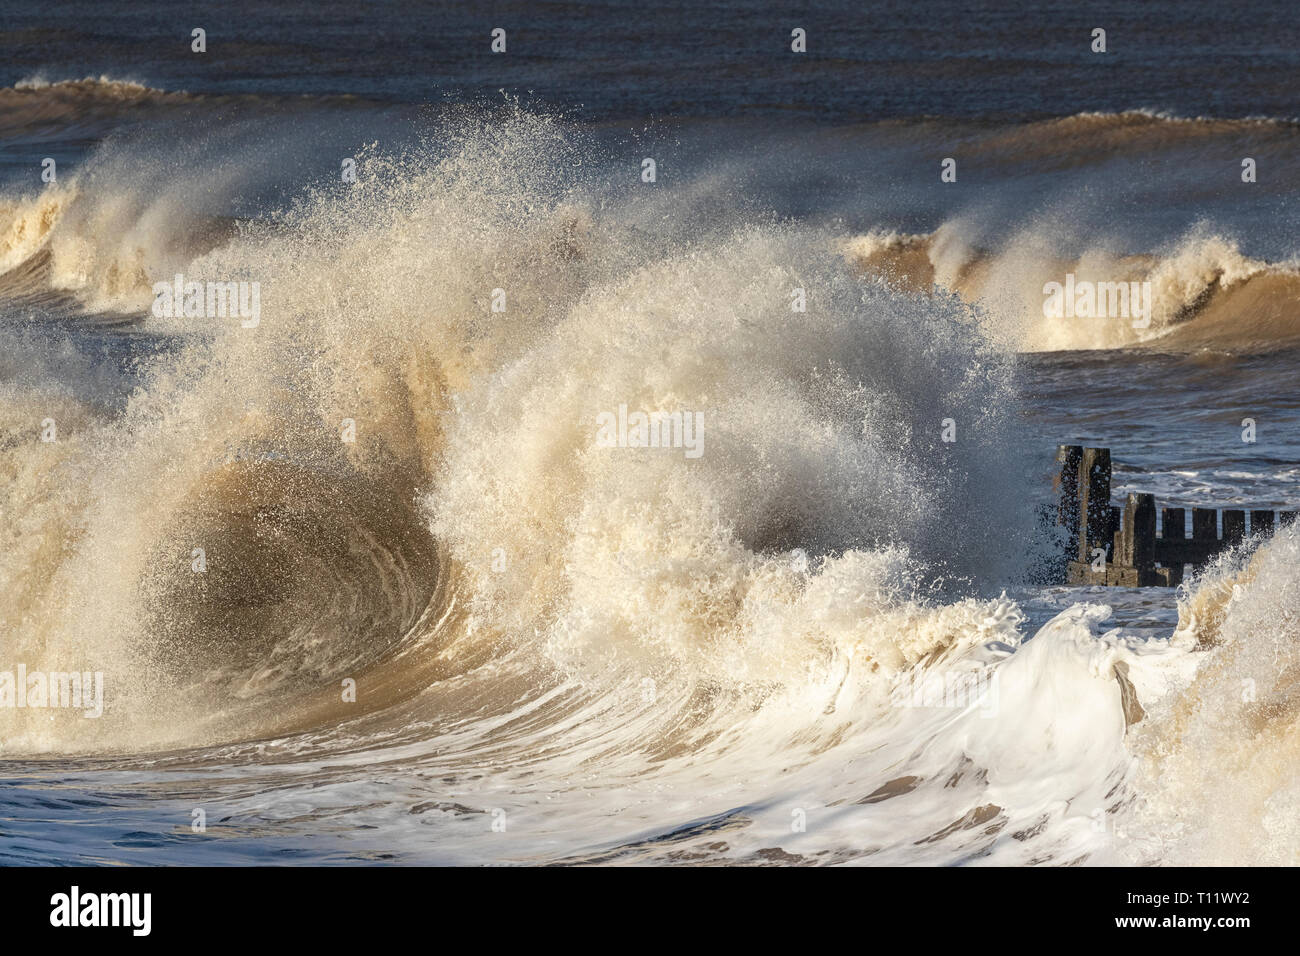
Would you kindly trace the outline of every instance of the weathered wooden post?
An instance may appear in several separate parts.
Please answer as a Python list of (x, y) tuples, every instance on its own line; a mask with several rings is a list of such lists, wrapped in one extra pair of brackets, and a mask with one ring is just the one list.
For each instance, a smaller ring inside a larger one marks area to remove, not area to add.
[(1078, 532), (1079, 516), (1079, 465), (1083, 452), (1082, 445), (1058, 445), (1056, 460), (1060, 467), (1054, 479), (1054, 486), (1058, 494), (1058, 509), (1057, 524), (1067, 528), (1073, 542)]
[(1245, 537), (1246, 526), (1245, 511), (1240, 509), (1225, 509), (1222, 513), (1222, 539), (1227, 546), (1238, 545)]
[(1090, 564), (1093, 559), (1093, 551), (1099, 548), (1107, 552), (1111, 544), (1110, 511), (1111, 461), (1109, 449), (1101, 448), (1084, 448), (1079, 467), (1080, 533), (1077, 561)]
[[(1077, 500), (1077, 516), (1072, 559), (1066, 565), (1066, 581), (1072, 584), (1105, 584), (1106, 571), (1097, 569), (1093, 564), (1095, 551), (1100, 550), (1109, 558), (1113, 543), (1113, 522), (1110, 501), (1111, 463), (1109, 450), (1102, 448), (1078, 448), (1078, 446), (1061, 446), (1066, 450), (1072, 451), (1078, 449), (1076, 474)], [(1058, 459), (1075, 460), (1075, 456), (1067, 452), (1058, 452)], [(1063, 462), (1062, 475), (1062, 487), (1066, 486), (1065, 467)], [(1069, 508), (1062, 496), (1062, 508)]]
[(1167, 584), (1169, 576), (1166, 569), (1156, 569), (1156, 513), (1154, 496), (1150, 494), (1130, 493), (1123, 511), (1120, 530), (1115, 534), (1115, 555), (1105, 583), (1119, 586), (1140, 587)]
[(1058, 467), (1053, 479), (1053, 487), (1057, 495), (1057, 502), (1054, 516), (1049, 515), (1047, 520), (1064, 529), (1064, 536), (1051, 535), (1052, 539), (1060, 545), (1045, 568), (1044, 583), (1059, 584), (1069, 581), (1069, 565), (1076, 553), (1079, 530), (1079, 465), (1083, 452), (1082, 446), (1061, 444), (1057, 448), (1055, 460)]
[(1149, 570), (1155, 567), (1156, 514), (1153, 494), (1129, 493), (1123, 513), (1119, 539), (1120, 549), (1115, 556), (1115, 564), (1140, 570)]

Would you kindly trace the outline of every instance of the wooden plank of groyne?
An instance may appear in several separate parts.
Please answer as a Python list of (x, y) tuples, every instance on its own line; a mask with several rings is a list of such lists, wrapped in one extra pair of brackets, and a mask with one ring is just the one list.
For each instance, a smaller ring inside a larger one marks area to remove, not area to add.
[(1197, 507), (1192, 510), (1193, 534), (1193, 540), (1205, 544), (1212, 542), (1217, 548), (1218, 542), (1218, 516), (1215, 509)]
[(1274, 527), (1274, 512), (1271, 510), (1252, 510), (1250, 513), (1250, 531), (1252, 535), (1261, 533), (1266, 534), (1272, 534)]
[(1122, 517), (1122, 525), (1119, 540), (1120, 549), (1115, 556), (1115, 565), (1143, 570), (1154, 568), (1156, 557), (1156, 514), (1154, 496), (1150, 494), (1129, 493)]
[[(1175, 519), (1171, 521), (1167, 516), (1165, 524), (1165, 535), (1156, 540), (1156, 560), (1165, 567), (1174, 568), (1186, 564), (1200, 565), (1209, 559), (1223, 547), (1218, 536), (1218, 514), (1216, 510), (1205, 508), (1192, 508), (1192, 539), (1172, 537), (1171, 531), (1174, 524), (1182, 524)], [(1167, 513), (1173, 511), (1183, 509), (1166, 509)]]
[(1234, 545), (1240, 543), (1245, 536), (1246, 524), (1245, 511), (1241, 509), (1226, 509), (1222, 511), (1223, 534), (1223, 541), (1228, 545)]
[(1163, 507), (1162, 512), (1162, 538), (1166, 541), (1181, 541), (1186, 540), (1185, 508)]
[(1077, 560), (1082, 563), (1091, 563), (1094, 549), (1107, 550), (1110, 534), (1110, 505), (1111, 461), (1109, 449), (1101, 448), (1084, 448), (1079, 467), (1080, 532), (1078, 538)]
[(1162, 534), (1156, 543), (1156, 559), (1168, 572), (1168, 582), (1170, 586), (1176, 586), (1182, 582), (1185, 563), (1198, 563), (1194, 561), (1188, 562), (1185, 551), (1175, 551), (1173, 546), (1184, 547), (1189, 543), (1186, 534), (1185, 508), (1164, 507), (1162, 511)]

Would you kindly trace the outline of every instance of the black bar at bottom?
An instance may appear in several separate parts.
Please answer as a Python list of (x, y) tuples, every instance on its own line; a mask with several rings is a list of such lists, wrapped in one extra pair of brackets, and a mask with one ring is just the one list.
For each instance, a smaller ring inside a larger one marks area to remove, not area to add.
[[(450, 932), (494, 949), (514, 940), (536, 946), (544, 933), (591, 941), (635, 938), (668, 941), (702, 931), (734, 941), (771, 932), (775, 922), (826, 933), (853, 924), (856, 932), (901, 934), (918, 942), (969, 938), (1017, 942), (1122, 938), (1180, 940), (1194, 933), (1229, 946), (1252, 939), (1253, 931), (1290, 932), (1292, 873), (1267, 869), (1125, 869), (1061, 868), (843, 869), (821, 873), (790, 867), (639, 869), (570, 868), (541, 873), (531, 869), (285, 868), (45, 868), (0, 870), (7, 940), (47, 934), (73, 942), (115, 938), (125, 943), (201, 941), (206, 949), (224, 943), (289, 944), (297, 951), (318, 941), (335, 951), (342, 944), (425, 940), (432, 948)], [(75, 885), (80, 902), (99, 894), (149, 894), (149, 934), (138, 936), (132, 926), (57, 926), (60, 898), (69, 898)]]

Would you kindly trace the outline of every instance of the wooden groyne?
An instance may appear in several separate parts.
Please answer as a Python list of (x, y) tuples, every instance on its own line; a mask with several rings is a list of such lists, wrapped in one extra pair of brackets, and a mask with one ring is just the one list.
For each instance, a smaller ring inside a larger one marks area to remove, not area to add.
[(1186, 565), (1200, 566), (1224, 549), (1241, 541), (1247, 534), (1272, 533), (1276, 521), (1286, 524), (1296, 520), (1297, 511), (1191, 508), (1192, 535), (1187, 537), (1185, 508), (1164, 506), (1157, 534), (1157, 505), (1153, 494), (1130, 493), (1122, 505), (1111, 504), (1111, 458), (1109, 449), (1062, 444), (1056, 453), (1059, 472), (1054, 480), (1060, 497), (1055, 521), (1069, 532), (1064, 578), (1067, 585), (1173, 586), (1181, 583)]

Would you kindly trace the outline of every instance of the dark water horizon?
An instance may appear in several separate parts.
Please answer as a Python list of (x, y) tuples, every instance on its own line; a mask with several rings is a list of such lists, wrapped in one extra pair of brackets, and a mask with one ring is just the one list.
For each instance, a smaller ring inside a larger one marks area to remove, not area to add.
[[(210, 5), (147, 0), (121, 5), (88, 0), (35, 5), (8, 0), (0, 4), (0, 88), (35, 79), (54, 81), (109, 76), (163, 89), (201, 94), (337, 95), (411, 104), (496, 100), (504, 91), (530, 110), (559, 112), (581, 122), (758, 116), (779, 124), (783, 117), (835, 124), (905, 118), (946, 117), (1020, 121), (1081, 113), (1145, 109), (1190, 118), (1294, 117), (1293, 77), (1300, 66), (1300, 30), (1293, 6), (1281, 0), (1228, 5), (1210, 2), (1076, 3), (1060, 0), (1027, 6), (1007, 0), (860, 3), (847, 0), (776, 5), (760, 0), (690, 3), (464, 3), (326, 0), (271, 4), (246, 0)], [(207, 31), (207, 53), (190, 52), (192, 29)], [(491, 53), (492, 30), (506, 29), (506, 53)], [(791, 31), (806, 30), (806, 53), (793, 53)], [(1106, 53), (1091, 51), (1095, 28), (1106, 30)]]

